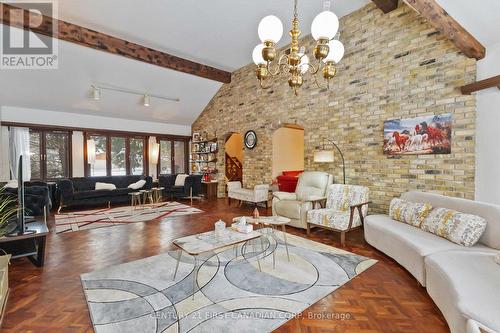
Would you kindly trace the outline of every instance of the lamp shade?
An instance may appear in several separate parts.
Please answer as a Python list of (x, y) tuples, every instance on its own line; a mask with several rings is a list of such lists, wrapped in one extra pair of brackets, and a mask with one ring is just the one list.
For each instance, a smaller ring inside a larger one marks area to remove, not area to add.
[(96, 158), (96, 147), (95, 142), (93, 139), (89, 139), (88, 141), (87, 139), (87, 162), (92, 165), (95, 164)]
[(258, 28), (258, 33), (259, 37), (262, 42), (269, 41), (276, 43), (280, 40), (283, 34), (283, 26), (281, 20), (277, 17), (273, 15), (270, 15), (263, 18), (260, 22)]
[(149, 156), (150, 164), (154, 164), (154, 165), (158, 164), (159, 154), (159, 150), (160, 146), (159, 143), (157, 143), (156, 137), (152, 136), (149, 139)]
[(253, 61), (256, 65), (263, 64), (267, 63), (266, 62), (263, 57), (262, 53), (263, 47), (264, 49), (264, 44), (258, 44), (254, 49), (252, 53), (252, 57)]
[(328, 44), (329, 48), (329, 52), (327, 56), (322, 60), (325, 62), (330, 61), (334, 61), (335, 63), (339, 63), (342, 58), (343, 58), (345, 51), (344, 45), (338, 40), (331, 40)]
[(311, 29), (311, 33), (314, 39), (317, 40), (324, 38), (329, 39), (329, 40), (334, 38), (338, 30), (339, 26), (339, 21), (337, 16), (333, 12), (329, 11), (323, 11), (315, 17), (312, 23)]
[(314, 162), (319, 163), (330, 163), (334, 161), (334, 152), (332, 151), (321, 150), (314, 153)]

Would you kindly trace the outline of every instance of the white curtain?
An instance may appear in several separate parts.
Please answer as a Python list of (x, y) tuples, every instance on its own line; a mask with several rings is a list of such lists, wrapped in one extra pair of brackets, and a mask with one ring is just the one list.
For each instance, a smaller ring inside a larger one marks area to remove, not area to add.
[(18, 178), (19, 157), (22, 155), (23, 157), (23, 181), (29, 181), (31, 177), (30, 152), (29, 137), (29, 128), (25, 128), (11, 127), (9, 131), (9, 153), (10, 169), (13, 180)]

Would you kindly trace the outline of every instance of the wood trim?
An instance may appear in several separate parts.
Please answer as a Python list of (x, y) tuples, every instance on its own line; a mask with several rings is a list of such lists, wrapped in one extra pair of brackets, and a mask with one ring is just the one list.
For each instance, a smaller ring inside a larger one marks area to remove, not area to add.
[(490, 88), (495, 87), (499, 88), (500, 90), (500, 75), (498, 75), (493, 77), (475, 82), (461, 87), (461, 93), (465, 95), (470, 95), (471, 93)]
[(407, 4), (419, 13), (425, 18), (441, 33), (469, 58), (474, 58), (478, 60), (485, 58), (486, 48), (466, 30), (437, 3), (436, 0), (404, 0)]
[[(9, 4), (1, 3), (2, 15), (0, 15), (0, 22), (4, 24), (52, 37), (68, 42), (105, 52), (169, 69), (205, 78), (224, 83), (231, 83), (231, 73), (220, 69), (198, 63), (163, 52), (137, 44), (71, 23), (43, 15), (41, 24), (36, 27), (29, 27), (29, 15), (39, 17), (40, 15), (23, 10), (23, 17), (10, 17), (10, 10), (15, 9), (22, 9)], [(57, 31), (54, 37), (52, 26), (57, 26)]]
[(394, 10), (398, 7), (398, 0), (372, 0), (379, 9), (380, 9), (386, 14)]
[(76, 131), (93, 133), (102, 134), (111, 134), (115, 136), (129, 136), (133, 135), (142, 136), (158, 136), (162, 138), (167, 138), (168, 140), (187, 141), (191, 141), (191, 136), (176, 135), (170, 134), (151, 133), (145, 132), (136, 132), (115, 130), (101, 129), (94, 128), (76, 127), (65, 126), (55, 125), (45, 125), (25, 123), (12, 122), (8, 122), (2, 121), (0, 124), (1, 126), (18, 127), (27, 127), (35, 129), (52, 130), (57, 130)]

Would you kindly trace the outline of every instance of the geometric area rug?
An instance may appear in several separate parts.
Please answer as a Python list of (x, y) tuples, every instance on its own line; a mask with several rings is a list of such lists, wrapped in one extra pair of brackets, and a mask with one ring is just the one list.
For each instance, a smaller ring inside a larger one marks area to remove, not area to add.
[[(290, 257), (288, 261), (282, 232), (272, 232), (266, 229), (260, 238), (247, 242), (238, 248), (229, 247), (198, 256), (198, 276), (194, 282), (194, 258), (183, 252), (175, 281), (173, 277), (179, 252), (173, 251), (81, 275), (81, 280), (95, 332), (143, 332), (147, 333), (182, 332), (269, 332), (277, 328), (376, 263), (374, 260), (290, 234), (286, 234)], [(276, 268), (272, 267), (274, 253)], [(262, 267), (259, 271), (257, 257)]]
[(156, 219), (166, 217), (173, 217), (193, 214), (202, 212), (202, 210), (176, 202), (160, 202), (162, 203), (144, 205), (134, 209), (125, 206), (121, 207), (98, 209), (56, 214), (55, 217), (56, 233), (66, 233), (76, 231), (134, 223), (139, 222), (147, 222)]

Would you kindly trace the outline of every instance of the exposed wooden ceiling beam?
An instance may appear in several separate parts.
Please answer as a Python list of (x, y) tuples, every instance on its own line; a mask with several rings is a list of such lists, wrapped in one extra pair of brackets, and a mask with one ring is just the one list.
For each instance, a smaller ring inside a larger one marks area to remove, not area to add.
[(474, 92), (494, 87), (498, 87), (500, 90), (500, 75), (472, 83), (461, 87), (461, 92), (465, 95), (469, 95)]
[[(47, 16), (42, 16), (42, 23), (36, 27), (29, 27), (29, 15), (38, 15), (33, 13), (23, 10), (24, 17), (14, 15), (11, 18), (10, 9), (20, 9), (1, 2), (2, 12), (0, 18), (0, 22), (6, 25), (17, 27), (26, 30), (30, 30), (35, 33), (50, 36), (55, 38), (87, 47), (151, 64), (170, 69), (225, 83), (231, 82), (231, 73), (226, 71), (198, 63), (134, 43), (77, 25)], [(52, 26), (57, 25), (58, 29), (56, 36), (52, 36)]]
[(455, 44), (456, 47), (464, 53), (467, 57), (479, 60), (485, 57), (485, 47), (477, 40), (454, 19), (434, 0), (404, 0), (407, 4), (421, 14), (425, 18), (448, 39)]
[(394, 10), (398, 7), (398, 0), (372, 0), (378, 8), (379, 8), (386, 14)]

